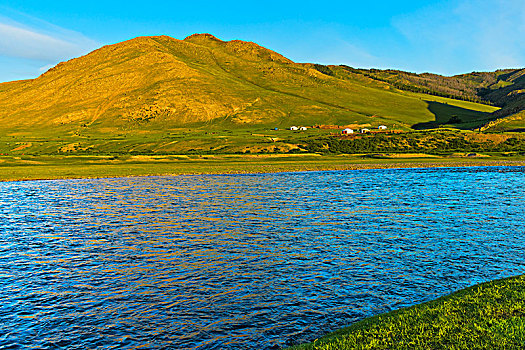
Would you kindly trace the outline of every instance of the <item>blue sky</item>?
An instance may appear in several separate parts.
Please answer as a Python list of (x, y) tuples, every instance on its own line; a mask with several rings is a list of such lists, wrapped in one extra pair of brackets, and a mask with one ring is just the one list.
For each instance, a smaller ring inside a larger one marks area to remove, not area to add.
[(0, 82), (35, 77), (57, 63), (89, 52), (101, 46), (143, 35), (168, 35), (180, 39), (197, 32), (209, 32), (224, 40), (238, 39), (253, 41), (281, 53), (295, 61), (329, 64), (345, 64), (356, 67), (394, 68), (416, 72), (431, 72), (450, 75), (468, 72), (525, 66), (525, 0), (452, 0), (430, 1), (421, 0), (375, 1), (276, 1), (254, 2), (226, 0), (220, 1), (140, 1), (100, 1), (78, 2), (72, 1), (0, 0)]

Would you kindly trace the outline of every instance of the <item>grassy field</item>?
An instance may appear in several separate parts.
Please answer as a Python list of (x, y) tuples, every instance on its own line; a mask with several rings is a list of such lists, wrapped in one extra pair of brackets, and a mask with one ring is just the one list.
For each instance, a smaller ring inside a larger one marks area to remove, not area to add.
[(314, 136), (322, 136), (329, 134), (330, 130), (312, 129), (302, 132), (295, 132), (288, 130), (273, 130), (269, 128), (256, 127), (239, 129), (211, 129), (204, 127), (198, 128), (182, 128), (166, 130), (151, 130), (143, 132), (135, 130), (127, 130), (115, 132), (101, 132), (90, 130), (85, 130), (72, 133), (63, 133), (50, 130), (38, 130), (31, 132), (24, 132), (0, 134), (0, 154), (17, 156), (24, 155), (70, 155), (74, 154), (93, 155), (150, 154), (227, 153), (255, 153), (263, 151), (279, 152), (284, 153), (296, 148), (302, 138)]
[(488, 130), (494, 132), (522, 131), (521, 132), (525, 131), (525, 113), (523, 110), (522, 112), (503, 118), (493, 121), (489, 123), (485, 126), (485, 130)]
[[(291, 153), (305, 151), (313, 140), (322, 140), (331, 135), (340, 135), (342, 129), (309, 128), (305, 131), (293, 131), (283, 128), (254, 127), (246, 128), (232, 128), (216, 129), (201, 126), (197, 128), (185, 128), (150, 130), (146, 131), (126, 130), (116, 132), (112, 130), (106, 131), (85, 130), (63, 134), (60, 130), (35, 129), (31, 131), (0, 133), (0, 155), (17, 156), (32, 155), (36, 156), (49, 155), (131, 155), (201, 154)], [(414, 153), (433, 150), (432, 142), (426, 142), (427, 139), (439, 139), (441, 144), (448, 143), (459, 146), (463, 144), (472, 143), (482, 145), (481, 149), (490, 150), (509, 139), (524, 140), (524, 135), (519, 133), (491, 134), (441, 127), (436, 129), (406, 132), (396, 135), (381, 133), (362, 135), (352, 135), (353, 138), (366, 138), (368, 143), (380, 145), (382, 139), (388, 139), (400, 146), (403, 142), (407, 147), (400, 150), (406, 153)], [(372, 146), (370, 152), (377, 152)], [(413, 147), (417, 142), (421, 147)], [(514, 151), (520, 151), (519, 147)]]
[(509, 156), (518, 155), (525, 155), (525, 135), (518, 133), (491, 134), (453, 129), (439, 129), (401, 133), (369, 133), (360, 135), (319, 137), (313, 137), (303, 140), (306, 144), (305, 149), (311, 152), (324, 154), (329, 153), (337, 153), (354, 154), (363, 153), (372, 156), (377, 153), (396, 153), (400, 154), (413, 153), (423, 153), (437, 155), (452, 155), (456, 153), (468, 153), (472, 156), (487, 156), (496, 154)]
[(525, 345), (525, 275), (477, 285), (427, 303), (369, 318), (337, 331), (311, 343), (290, 348), (290, 350), (304, 350), (309, 349), (324, 350), (365, 349), (523, 349)]
[(121, 177), (155, 175), (206, 174), (235, 174), (335, 170), (350, 170), (376, 168), (387, 168), (481, 166), (525, 166), (525, 156), (507, 157), (498, 156), (486, 157), (467, 157), (463, 154), (444, 157), (421, 154), (384, 154), (373, 157), (365, 155), (329, 155), (307, 154), (236, 154), (234, 155), (124, 155), (120, 156), (60, 155), (50, 155), (0, 156), (0, 181), (77, 178)]
[(291, 171), (358, 169), (366, 167), (401, 167), (523, 164), (525, 157), (522, 134), (485, 134), (468, 131), (441, 129), (397, 134), (379, 133), (340, 138), (340, 130), (312, 128), (305, 131), (251, 127), (234, 129), (195, 129), (185, 128), (139, 132), (130, 130), (113, 133), (87, 131), (64, 135), (59, 131), (40, 131), (0, 135), (0, 180), (18, 180), (89, 177), (110, 177), (175, 174), (256, 173)]

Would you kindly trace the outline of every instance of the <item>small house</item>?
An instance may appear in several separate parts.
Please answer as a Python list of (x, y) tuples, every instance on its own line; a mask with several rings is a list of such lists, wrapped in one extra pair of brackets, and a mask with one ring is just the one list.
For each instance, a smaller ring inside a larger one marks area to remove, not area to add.
[(290, 130), (295, 131), (299, 130), (297, 129), (299, 128), (295, 126), (291, 126), (290, 129)]
[(354, 132), (354, 130), (349, 128), (347, 128), (343, 130), (342, 133), (343, 134), (353, 134)]
[(364, 128), (360, 131), (363, 135), (365, 133), (369, 133), (370, 131), (370, 129)]
[(380, 130), (387, 130), (387, 126), (383, 125), (381, 125), (377, 128)]
[(306, 131), (307, 129), (308, 128), (303, 126), (298, 129), (301, 131)]

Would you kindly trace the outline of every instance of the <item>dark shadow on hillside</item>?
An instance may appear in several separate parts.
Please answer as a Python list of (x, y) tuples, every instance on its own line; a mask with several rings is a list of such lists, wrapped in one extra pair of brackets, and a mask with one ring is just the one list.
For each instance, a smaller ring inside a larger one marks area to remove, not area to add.
[(517, 73), (521, 71), (523, 69), (516, 69), (509, 72), (510, 73), (505, 73), (498, 76), (498, 81), (505, 80), (505, 81), (512, 76)]
[(444, 125), (448, 125), (460, 129), (474, 129), (486, 123), (491, 120), (496, 119), (491, 113), (476, 111), (443, 103), (432, 101), (426, 101), (428, 105), (428, 109), (435, 117), (434, 121), (419, 123), (412, 125), (412, 128), (417, 130), (437, 128)]

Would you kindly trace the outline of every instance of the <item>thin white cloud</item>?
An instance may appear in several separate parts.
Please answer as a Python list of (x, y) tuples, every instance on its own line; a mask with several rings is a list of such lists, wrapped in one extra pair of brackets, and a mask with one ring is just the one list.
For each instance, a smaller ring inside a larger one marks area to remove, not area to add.
[[(346, 26), (338, 25), (333, 23), (317, 22), (307, 22), (299, 20), (291, 20), (278, 23), (267, 24), (263, 26), (258, 25), (253, 29), (247, 32), (256, 33), (254, 40), (265, 46), (264, 38), (272, 37), (270, 44), (266, 45), (296, 62), (304, 62), (324, 64), (347, 64), (353, 66), (368, 66), (376, 64), (379, 60), (367, 50), (361, 41), (354, 35), (349, 34)], [(261, 40), (258, 40), (257, 36), (261, 36)], [(240, 32), (243, 28), (236, 29)], [(247, 41), (251, 38), (245, 38)]]
[(340, 38), (332, 38), (331, 41), (324, 41), (329, 43), (319, 55), (320, 61), (325, 64), (340, 64), (344, 63), (356, 67), (370, 67), (378, 64), (379, 60), (376, 56), (373, 55), (362, 47)]
[(42, 73), (47, 71), (53, 67), (55, 65), (51, 64), (49, 64), (44, 66), (43, 66), (38, 69), (39, 72)]
[(54, 63), (84, 54), (98, 46), (96, 42), (86, 37), (79, 33), (65, 29), (37, 19), (22, 15), (20, 16), (24, 23), (5, 17), (0, 17), (0, 56), (36, 60), (46, 63)]
[(392, 24), (403, 36), (409, 43), (409, 49), (417, 52), (416, 57), (420, 60), (426, 56), (435, 58), (431, 65), (430, 69), (447, 71), (471, 69), (472, 70), (490, 70), (500, 68), (525, 66), (525, 8), (524, 0), (454, 0), (445, 4), (430, 6), (418, 12), (394, 18)]

